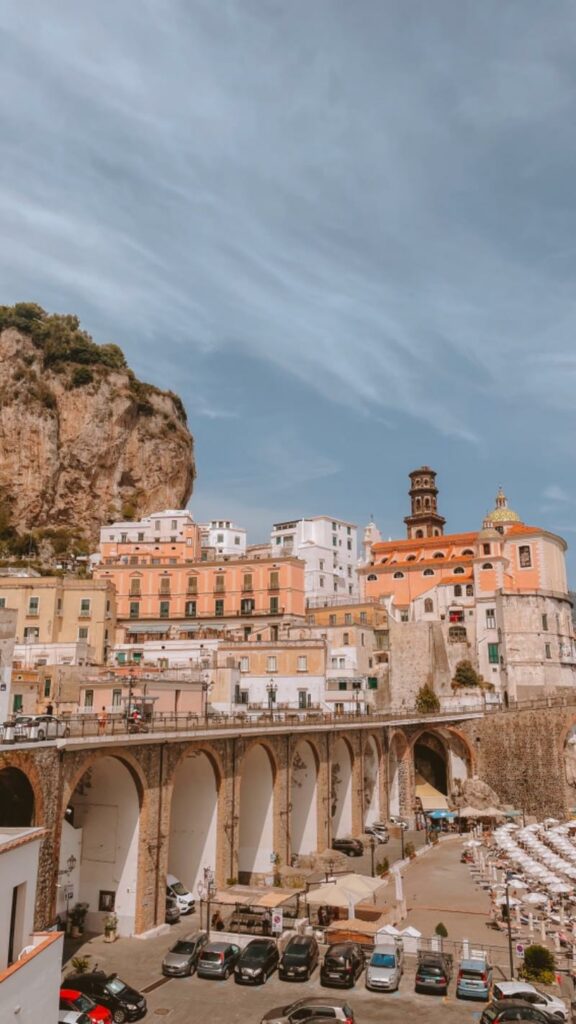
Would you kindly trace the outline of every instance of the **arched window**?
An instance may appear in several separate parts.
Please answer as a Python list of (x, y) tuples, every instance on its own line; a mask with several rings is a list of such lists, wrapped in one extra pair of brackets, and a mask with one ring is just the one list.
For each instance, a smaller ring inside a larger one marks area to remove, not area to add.
[(465, 549), (462, 551), (462, 555), (465, 556), (473, 556), (474, 554), (473, 550), (469, 549)]
[(388, 560), (388, 558), (386, 557), (381, 559), (381, 564), (385, 564)]
[(424, 602), (424, 611), (425, 613), (429, 613), (433, 612), (433, 602), (431, 598), (426, 598)]
[(395, 572), (393, 576), (393, 579), (403, 579), (404, 577), (404, 573), (399, 571), (397, 572)]
[(445, 558), (445, 557), (444, 553), (440, 552), (435, 552), (433, 556), (434, 559), (441, 559)]
[(493, 564), (488, 562), (482, 565), (482, 569), (485, 570), (492, 570), (493, 568)]
[(406, 556), (406, 561), (411, 562), (416, 560), (416, 556), (413, 554), (411, 554)]
[(418, 496), (415, 500), (415, 510), (420, 512), (421, 508), (421, 500)]
[(457, 566), (454, 570), (454, 574), (456, 575), (460, 575), (464, 574), (465, 571), (463, 567)]
[(461, 585), (456, 585), (454, 588), (454, 596), (457, 597), (461, 597), (462, 595), (462, 589)]
[(469, 597), (474, 595), (474, 590), (473, 585), (469, 584), (467, 585), (466, 586), (466, 596), (470, 596)]
[(423, 571), (423, 576), (427, 577), (435, 575), (434, 570), (430, 568), (428, 568)]
[(435, 530), (434, 528), (434, 536), (440, 536), (440, 530), (436, 528)]
[(416, 532), (415, 537), (419, 539), (423, 538), (423, 531), (419, 529)]
[(369, 574), (367, 577), (367, 581), (369, 582), (373, 582), (377, 581), (378, 578), (376, 574)]
[(425, 508), (429, 509), (430, 507), (430, 498), (428, 497), (427, 496), (424, 500), (424, 502)]

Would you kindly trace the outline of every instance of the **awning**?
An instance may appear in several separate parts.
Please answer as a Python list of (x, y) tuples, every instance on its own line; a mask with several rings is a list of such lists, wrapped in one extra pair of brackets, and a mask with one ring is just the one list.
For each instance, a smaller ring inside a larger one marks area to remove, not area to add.
[(259, 907), (272, 908), (282, 905), (295, 898), (299, 895), (298, 891), (293, 890), (288, 892), (276, 892), (270, 891), (261, 896), (254, 905)]
[(157, 634), (168, 633), (171, 625), (168, 623), (164, 625), (156, 624), (144, 624), (132, 625), (125, 627), (126, 632), (130, 634), (138, 634), (153, 633)]
[(416, 785), (416, 795), (421, 801), (423, 811), (440, 810), (448, 810), (448, 804), (446, 796), (429, 783), (424, 782)]

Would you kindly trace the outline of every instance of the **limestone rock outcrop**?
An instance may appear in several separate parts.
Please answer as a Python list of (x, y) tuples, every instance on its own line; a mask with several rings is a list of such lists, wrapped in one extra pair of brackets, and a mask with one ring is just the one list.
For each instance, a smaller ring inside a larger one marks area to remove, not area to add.
[(185, 410), (178, 396), (139, 381), (128, 367), (121, 351), (116, 345), (96, 345), (73, 316), (50, 316), (34, 304), (19, 304), (13, 307), (0, 307), (0, 549), (22, 554), (28, 549), (66, 551), (71, 537), (78, 549), (94, 546), (101, 524), (118, 518), (134, 518), (158, 509), (185, 506), (191, 494), (195, 473), (193, 439), (187, 427)]

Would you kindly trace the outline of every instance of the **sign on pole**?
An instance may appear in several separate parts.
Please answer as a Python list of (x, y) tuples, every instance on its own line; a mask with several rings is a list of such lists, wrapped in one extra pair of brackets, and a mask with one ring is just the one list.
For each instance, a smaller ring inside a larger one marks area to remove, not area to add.
[(272, 912), (272, 932), (275, 934), (281, 934), (283, 930), (283, 912), (280, 908)]
[(516, 943), (515, 948), (516, 956), (520, 959), (524, 959), (524, 951), (525, 949), (524, 944), (520, 943)]

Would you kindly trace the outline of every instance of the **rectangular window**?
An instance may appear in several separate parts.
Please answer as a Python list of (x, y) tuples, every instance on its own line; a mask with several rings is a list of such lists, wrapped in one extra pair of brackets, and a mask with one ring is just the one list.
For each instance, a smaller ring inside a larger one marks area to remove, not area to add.
[(331, 626), (335, 626), (336, 624), (337, 618), (335, 614), (330, 614), (329, 617), (329, 625)]
[(279, 589), (279, 571), (271, 571), (269, 577), (269, 590), (275, 590)]
[(121, 543), (127, 543), (128, 537), (127, 533), (121, 533), (121, 535), (120, 539)]
[(271, 673), (277, 671), (277, 661), (276, 656), (269, 656), (267, 659), (267, 672)]
[(44, 697), (46, 698), (50, 697), (51, 691), (51, 678), (47, 677), (44, 681)]
[(360, 614), (360, 623), (362, 624), (366, 624), (367, 622), (367, 614), (365, 611), (361, 611)]
[(216, 599), (215, 602), (215, 615), (219, 617), (224, 615), (224, 599)]
[(36, 597), (30, 597), (28, 603), (28, 615), (38, 615), (39, 611), (39, 597), (35, 596)]
[(121, 701), (122, 691), (121, 689), (113, 689), (112, 694), (112, 706), (117, 707), (121, 705)]
[(322, 559), (320, 560), (319, 561), (319, 570), (323, 572), (325, 563), (323, 559)]
[(178, 525), (177, 520), (174, 520), (174, 518), (171, 522), (171, 530), (177, 530)]
[(531, 549), (529, 545), (520, 545), (519, 548), (519, 566), (522, 568), (526, 568), (531, 567), (532, 563), (531, 556)]
[(484, 543), (483, 546), (483, 554), (485, 555), (489, 555), (491, 551), (491, 547), (489, 543)]
[(185, 602), (185, 616), (191, 618), (195, 618), (197, 614), (197, 604), (195, 600), (190, 600)]
[(243, 585), (242, 590), (251, 592), (253, 589), (253, 578), (251, 573), (246, 573), (243, 577)]
[(90, 599), (86, 598), (82, 598), (80, 602), (80, 616), (84, 617), (85, 616), (89, 616), (91, 613), (91, 603)]
[(13, 712), (18, 712), (22, 711), (23, 705), (23, 694), (13, 694)]
[(161, 527), (161, 522), (157, 520), (156, 522), (155, 520), (155, 531), (160, 531)]
[(320, 576), (319, 579), (319, 584), (320, 588), (324, 588), (325, 584), (325, 580), (324, 576)]
[(131, 601), (129, 607), (129, 616), (131, 619), (135, 619), (139, 618), (140, 610), (140, 603), (137, 601)]
[(545, 647), (545, 655), (546, 659), (551, 659), (552, 657), (551, 648), (551, 644), (546, 642)]
[(548, 631), (548, 618), (547, 614), (542, 614), (542, 630), (544, 631)]
[(0, 599), (0, 608), (2, 608), (2, 609), (6, 607), (6, 598), (2, 597)]
[(26, 639), (39, 640), (39, 627), (24, 627), (24, 638)]
[(345, 646), (349, 645), (349, 633), (344, 631), (343, 636), (343, 645)]
[(215, 578), (215, 583), (214, 588), (215, 592), (219, 593), (223, 593), (225, 590), (225, 579), (224, 575), (217, 575)]
[(144, 540), (144, 536), (145, 536), (143, 532), (139, 532), (137, 536), (138, 536), (138, 542), (143, 542)]
[(350, 613), (345, 613), (344, 620), (345, 624), (348, 625), (352, 624), (352, 614)]
[(240, 545), (241, 541), (241, 539), (239, 536), (235, 536), (234, 539), (235, 546), (236, 545)]
[(270, 625), (270, 639), (274, 642), (278, 641), (279, 635), (279, 629), (278, 625)]
[(345, 680), (339, 680), (338, 683), (338, 689), (339, 691), (343, 691), (347, 690), (347, 681)]
[(314, 625), (315, 623), (315, 615), (313, 614), (307, 614), (306, 619), (306, 623), (309, 625)]
[(84, 641), (88, 640), (88, 627), (79, 627), (78, 632), (78, 641)]
[(276, 596), (270, 596), (270, 614), (279, 614), (279, 598)]
[(141, 596), (141, 580), (138, 578), (133, 578), (130, 582), (130, 594), (136, 596)]
[(249, 615), (253, 613), (255, 605), (255, 602), (253, 598), (245, 598), (241, 600), (241, 614), (245, 615)]
[(333, 536), (332, 539), (332, 544), (335, 548), (337, 545), (337, 540), (336, 536)]
[(197, 594), (198, 590), (198, 579), (195, 575), (188, 578), (187, 585), (187, 590), (189, 594)]
[(351, 540), (348, 540), (347, 543), (347, 549), (348, 551), (352, 551), (352, 544)]
[(308, 672), (308, 665), (307, 656), (298, 656), (298, 672)]
[(306, 690), (298, 690), (298, 705), (299, 709), (304, 709), (308, 707), (311, 703), (310, 697)]
[(249, 657), (244, 655), (240, 660), (240, 672), (249, 672), (250, 668)]
[(89, 708), (93, 707), (94, 692), (91, 688), (84, 691), (84, 707)]
[(171, 588), (171, 581), (170, 577), (161, 577), (160, 582), (160, 594), (170, 594)]
[(491, 629), (496, 628), (495, 609), (488, 608), (490, 609), (486, 609), (486, 628)]
[(159, 608), (160, 618), (169, 618), (170, 612), (170, 601), (160, 601)]
[(493, 665), (499, 664), (499, 647), (498, 643), (488, 643), (488, 655), (489, 663)]

